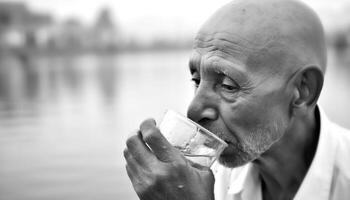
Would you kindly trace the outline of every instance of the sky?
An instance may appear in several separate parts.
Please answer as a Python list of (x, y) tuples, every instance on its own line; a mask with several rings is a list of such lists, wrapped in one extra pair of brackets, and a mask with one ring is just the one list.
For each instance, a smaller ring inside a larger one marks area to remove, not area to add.
[[(87, 24), (92, 23), (96, 17), (98, 10), (105, 7), (109, 7), (113, 12), (114, 19), (118, 26), (124, 34), (133, 37), (145, 38), (152, 37), (186, 37), (195, 33), (203, 22), (217, 9), (231, 0), (139, 0), (21, 0), (26, 2), (31, 9), (45, 12), (53, 14), (58, 21), (62, 20), (68, 17), (75, 17), (81, 19), (81, 21)], [(342, 27), (346, 21), (350, 21), (350, 0), (302, 0), (307, 4), (311, 6), (320, 16), (327, 30)], [(6, 0), (9, 1), (19, 1), (17, 0)]]

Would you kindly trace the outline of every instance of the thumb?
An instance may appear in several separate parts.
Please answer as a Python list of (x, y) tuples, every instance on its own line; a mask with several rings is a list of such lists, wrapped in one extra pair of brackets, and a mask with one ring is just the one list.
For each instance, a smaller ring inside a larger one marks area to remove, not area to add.
[(210, 166), (209, 167), (207, 166), (202, 165), (197, 163), (190, 160), (188, 160), (188, 163), (194, 168), (201, 171), (211, 171)]

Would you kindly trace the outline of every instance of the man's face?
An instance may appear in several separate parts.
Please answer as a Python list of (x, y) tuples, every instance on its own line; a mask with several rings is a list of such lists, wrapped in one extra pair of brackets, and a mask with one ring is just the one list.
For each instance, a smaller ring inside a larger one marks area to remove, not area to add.
[(283, 56), (273, 53), (275, 51), (266, 48), (260, 49), (250, 46), (250, 41), (243, 40), (233, 34), (213, 32), (200, 32), (196, 38), (193, 53), (190, 59), (190, 70), (192, 75), (192, 79), (195, 83), (195, 95), (188, 109), (188, 117), (210, 130), (228, 143), (228, 147), (224, 151), (218, 161), (229, 167), (234, 167), (242, 165), (256, 158), (268, 149), (275, 142), (281, 138), (288, 127), (290, 119), (290, 111), (291, 93), (288, 89), (287, 84), (288, 82), (284, 75), (278, 71)]

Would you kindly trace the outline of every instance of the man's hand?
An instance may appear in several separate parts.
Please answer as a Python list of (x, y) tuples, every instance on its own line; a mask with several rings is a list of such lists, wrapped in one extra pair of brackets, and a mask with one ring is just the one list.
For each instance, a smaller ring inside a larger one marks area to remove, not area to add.
[(180, 151), (175, 148), (166, 140), (157, 127), (154, 120), (150, 119), (145, 121), (141, 124), (140, 129), (136, 134), (129, 137), (126, 143), (127, 147), (124, 151), (124, 156), (127, 162), (126, 167), (128, 175), (137, 194), (141, 200), (210, 200), (214, 199), (213, 189), (214, 187), (214, 178), (212, 173), (209, 168), (196, 166), (185, 158)]

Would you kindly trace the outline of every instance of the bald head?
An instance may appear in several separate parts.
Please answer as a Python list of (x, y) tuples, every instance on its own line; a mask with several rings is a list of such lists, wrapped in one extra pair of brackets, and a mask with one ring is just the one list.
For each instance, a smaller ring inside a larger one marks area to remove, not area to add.
[(303, 3), (293, 0), (236, 0), (226, 5), (217, 11), (201, 28), (196, 38), (194, 45), (195, 49), (211, 48), (216, 51), (222, 51), (228, 56), (237, 56), (251, 67), (263, 67), (263, 61), (268, 60), (269, 66), (275, 71), (280, 71), (283, 67), (283, 71), (292, 73), (301, 68), (310, 66), (318, 68), (324, 73), (326, 66), (326, 49), (323, 29), (320, 21), (317, 15), (308, 7)]

